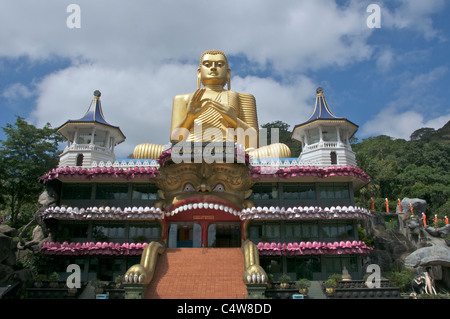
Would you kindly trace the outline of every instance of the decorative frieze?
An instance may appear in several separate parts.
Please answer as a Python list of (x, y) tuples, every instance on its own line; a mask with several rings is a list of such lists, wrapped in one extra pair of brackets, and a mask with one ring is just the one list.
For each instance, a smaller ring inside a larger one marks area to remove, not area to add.
[(149, 220), (154, 219), (162, 219), (164, 214), (170, 217), (179, 212), (198, 209), (202, 209), (221, 210), (240, 217), (241, 220), (283, 220), (318, 219), (322, 220), (339, 219), (367, 219), (373, 216), (368, 210), (363, 208), (350, 206), (322, 207), (280, 207), (260, 207), (245, 208), (239, 211), (221, 204), (195, 203), (181, 206), (173, 211), (165, 212), (159, 208), (151, 207), (127, 207), (123, 208), (117, 207), (90, 207), (86, 208), (70, 207), (48, 207), (41, 215), (43, 219), (47, 219), (52, 218), (64, 220), (83, 220), (106, 219), (122, 220), (129, 219)]
[(120, 256), (124, 255), (135, 256), (141, 255), (143, 250), (149, 243), (130, 243), (96, 242), (70, 242), (72, 243), (65, 242), (61, 243), (57, 242), (44, 242), (39, 252), (46, 255), (74, 255), (78, 256), (89, 255), (97, 255)]
[(120, 167), (106, 166), (104, 167), (85, 168), (83, 167), (61, 167), (52, 169), (51, 171), (41, 177), (41, 182), (44, 184), (51, 180), (62, 178), (74, 178), (90, 180), (96, 178), (123, 178), (127, 180), (135, 178), (155, 178), (158, 176), (158, 172), (157, 168), (150, 166), (145, 167), (143, 166), (135, 166), (126, 168)]
[[(124, 178), (128, 180), (135, 178), (158, 178), (159, 166), (154, 160), (150, 162), (146, 161), (141, 162), (129, 161), (130, 162), (122, 161), (121, 163), (117, 162), (104, 162), (94, 163), (94, 166), (89, 168), (73, 166), (74, 167), (59, 167), (53, 169), (41, 177), (40, 181), (44, 184), (51, 180), (62, 178), (78, 178), (83, 179), (106, 178)], [(328, 167), (308, 166), (299, 166), (296, 160), (280, 162), (280, 161), (258, 162), (260, 163), (253, 162), (250, 168), (250, 176), (253, 178), (288, 178), (308, 176), (319, 178), (326, 178), (336, 176), (343, 176), (354, 177), (360, 179), (364, 182), (369, 182), (370, 178), (363, 170), (355, 166), (332, 166)]]
[(354, 254), (368, 254), (373, 249), (365, 244), (364, 241), (356, 241), (326, 242), (296, 242), (292, 243), (262, 242), (258, 243), (257, 247), (259, 251), (260, 255), (279, 256), (283, 255), (287, 256), (306, 255), (331, 255)]
[(372, 217), (372, 214), (366, 209), (358, 207), (348, 206), (335, 206), (322, 208), (315, 206), (305, 207), (298, 206), (300, 207), (291, 207), (287, 208), (281, 207), (255, 207), (243, 209), (240, 214), (241, 220), (266, 220), (264, 219), (276, 220), (320, 219), (322, 220), (337, 219), (366, 219)]
[(99, 219), (114, 220), (146, 220), (163, 219), (163, 213), (159, 208), (149, 207), (127, 207), (123, 209), (114, 207), (91, 207), (87, 208), (69, 207), (61, 207), (57, 206), (47, 208), (42, 214), (42, 219), (47, 219), (52, 218), (64, 220), (95, 220)]

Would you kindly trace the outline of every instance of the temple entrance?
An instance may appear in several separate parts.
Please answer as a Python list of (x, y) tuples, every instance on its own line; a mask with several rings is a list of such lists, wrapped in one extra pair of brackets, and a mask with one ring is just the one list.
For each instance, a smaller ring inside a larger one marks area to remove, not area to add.
[(218, 223), (213, 223), (209, 224), (208, 229), (208, 247), (214, 247), (218, 248), (229, 247), (241, 247), (241, 227), (240, 223), (232, 223), (226, 222)]
[(175, 223), (171, 223), (169, 229), (168, 245), (170, 249), (171, 248), (191, 247), (197, 248), (201, 247), (202, 237), (202, 233), (200, 224), (192, 222), (177, 222)]
[(193, 222), (173, 222), (169, 224), (168, 245), (169, 248), (188, 248), (213, 247), (217, 248), (232, 247), (241, 247), (241, 224), (238, 222), (210, 222), (202, 221), (201, 223)]

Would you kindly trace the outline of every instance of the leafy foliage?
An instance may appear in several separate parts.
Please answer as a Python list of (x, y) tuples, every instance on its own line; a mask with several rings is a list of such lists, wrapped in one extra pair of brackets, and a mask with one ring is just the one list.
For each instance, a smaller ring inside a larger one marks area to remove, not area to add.
[(386, 278), (392, 283), (394, 287), (399, 287), (400, 291), (405, 293), (411, 291), (412, 289), (411, 283), (415, 276), (415, 271), (411, 269), (404, 269), (400, 270), (397, 270), (391, 271), (386, 274)]
[[(301, 147), (301, 142), (291, 139), (291, 132), (289, 129), (290, 125), (284, 122), (278, 120), (273, 122), (268, 123), (261, 125), (261, 128), (267, 129), (267, 144), (276, 142), (272, 140), (272, 134), (271, 136), (272, 130), (270, 129), (278, 129), (279, 138), (279, 142), (287, 145), (291, 150), (291, 157), (297, 157), (300, 155)], [(266, 133), (260, 132), (261, 135)]]
[(370, 197), (375, 198), (375, 210), (384, 211), (384, 198), (389, 198), (392, 205), (391, 209), (395, 210), (397, 198), (420, 198), (426, 200), (428, 205), (428, 213), (437, 214), (441, 218), (445, 215), (449, 215), (450, 203), (447, 203), (450, 196), (450, 145), (447, 131), (450, 126), (450, 122), (436, 132), (432, 129), (420, 129), (411, 134), (411, 140), (395, 139), (384, 135), (365, 139), (361, 142), (351, 145), (356, 154), (358, 165), (372, 177), (372, 181), (358, 192), (356, 196), (359, 205), (369, 207)]
[(24, 210), (30, 210), (36, 204), (38, 196), (44, 187), (38, 182), (41, 176), (57, 165), (58, 161), (58, 144), (62, 139), (56, 131), (56, 129), (52, 129), (48, 122), (43, 128), (38, 128), (28, 123), (21, 117), (17, 117), (15, 124), (7, 124), (6, 127), (2, 128), (6, 136), (6, 140), (0, 140), (0, 158), (1, 188), (0, 193), (2, 200), (2, 208), (7, 214), (11, 215), (11, 224), (16, 223), (20, 215), (28, 215)]

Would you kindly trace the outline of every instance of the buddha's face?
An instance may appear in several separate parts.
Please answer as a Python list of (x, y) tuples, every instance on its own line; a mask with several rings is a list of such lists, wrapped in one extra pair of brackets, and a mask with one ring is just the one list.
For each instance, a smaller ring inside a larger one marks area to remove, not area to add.
[(220, 85), (224, 86), (226, 84), (230, 71), (227, 64), (225, 57), (221, 54), (206, 54), (203, 58), (198, 72), (201, 79), (203, 85)]

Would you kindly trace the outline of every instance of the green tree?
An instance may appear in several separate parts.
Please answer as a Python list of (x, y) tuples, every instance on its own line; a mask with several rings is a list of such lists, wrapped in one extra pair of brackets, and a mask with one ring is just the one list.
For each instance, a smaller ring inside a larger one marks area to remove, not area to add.
[(410, 136), (410, 140), (416, 140), (429, 141), (432, 135), (433, 135), (436, 133), (435, 129), (431, 128), (422, 128), (413, 132)]
[(292, 133), (289, 129), (290, 125), (282, 121), (278, 120), (278, 121), (271, 122), (261, 125), (261, 128), (267, 129), (267, 144), (273, 143), (276, 141), (272, 141), (271, 128), (277, 128), (278, 130), (279, 138), (279, 142), (286, 144), (290, 148), (292, 157), (299, 157), (301, 150), (301, 142), (291, 139), (291, 135)]
[(399, 158), (401, 158), (404, 151), (406, 141), (402, 140), (395, 140), (388, 136), (383, 135), (376, 137), (371, 137), (363, 140), (363, 141), (352, 146), (353, 151), (355, 151), (358, 164), (372, 179), (372, 183), (377, 190), (377, 195), (383, 198), (392, 198), (393, 193), (396, 191), (396, 182), (395, 177), (401, 170), (401, 166), (399, 163)]
[[(445, 205), (450, 195), (450, 145), (447, 141), (447, 134), (450, 121), (441, 129), (432, 134), (431, 130), (417, 130), (410, 141), (395, 139), (385, 135), (365, 139), (361, 142), (352, 145), (352, 149), (355, 151), (358, 164), (372, 178), (371, 183), (355, 194), (362, 204), (367, 203), (369, 196), (375, 198), (375, 209), (384, 210), (384, 198), (389, 198), (391, 203), (395, 203), (396, 199), (405, 197), (426, 199), (429, 213), (441, 215), (448, 210)], [(433, 135), (433, 139), (423, 138), (427, 135)]]
[(39, 178), (58, 164), (58, 143), (62, 141), (61, 136), (48, 123), (42, 128), (38, 128), (28, 123), (21, 117), (17, 116), (15, 124), (8, 124), (2, 128), (6, 136), (6, 140), (0, 140), (0, 151), (1, 195), (6, 212), (11, 215), (11, 224), (17, 222), (18, 216), (24, 208), (36, 203), (39, 195), (44, 186), (39, 183)]
[(435, 213), (442, 218), (444, 216), (446, 216), (450, 218), (450, 199), (447, 199), (447, 201), (437, 209), (436, 209)]

